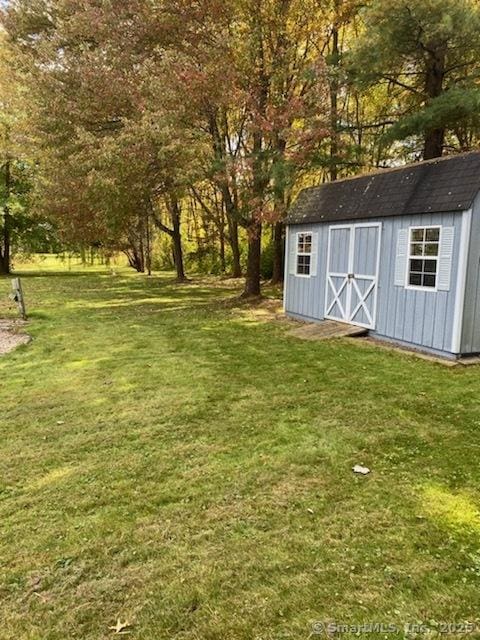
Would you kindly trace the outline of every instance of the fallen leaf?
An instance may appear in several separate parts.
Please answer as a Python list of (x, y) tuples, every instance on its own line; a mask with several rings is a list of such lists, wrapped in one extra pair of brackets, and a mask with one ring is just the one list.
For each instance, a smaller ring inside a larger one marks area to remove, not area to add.
[(34, 591), (33, 594), (34, 595), (39, 598), (42, 603), (48, 603), (50, 600), (50, 596), (45, 594)]
[(125, 622), (120, 622), (122, 621), (118, 618), (115, 626), (110, 626), (109, 629), (113, 631), (117, 634), (126, 634), (131, 632), (127, 630), (131, 626), (131, 622), (126, 620)]

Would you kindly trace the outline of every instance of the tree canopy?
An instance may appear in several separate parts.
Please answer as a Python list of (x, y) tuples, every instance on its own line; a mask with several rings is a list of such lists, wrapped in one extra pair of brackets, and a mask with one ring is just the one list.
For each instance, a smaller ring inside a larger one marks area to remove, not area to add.
[[(152, 260), (164, 267), (174, 263), (179, 281), (185, 278), (186, 268), (228, 271), (237, 277), (246, 272), (245, 295), (259, 295), (261, 275), (280, 281), (282, 277), (284, 215), (300, 188), (404, 160), (413, 160), (476, 148), (479, 134), (479, 6), (474, 0), (401, 0), (370, 0), (366, 5), (355, 0), (168, 0), (127, 0), (117, 3), (80, 0), (11, 0), (1, 14), (4, 31), (0, 47), (7, 72), (1, 94), (7, 96), (15, 87), (15, 108), (4, 106), (2, 120), (14, 118), (16, 158), (29, 158), (30, 173), (25, 197), (30, 215), (47, 216), (64, 244), (124, 251), (137, 270), (149, 270)], [(4, 220), (9, 220), (9, 205), (4, 205)], [(1, 152), (5, 159), (5, 126)]]

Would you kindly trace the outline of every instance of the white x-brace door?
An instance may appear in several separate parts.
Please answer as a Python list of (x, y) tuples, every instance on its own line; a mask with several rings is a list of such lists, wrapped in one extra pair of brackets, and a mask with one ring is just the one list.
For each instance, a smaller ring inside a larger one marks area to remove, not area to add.
[(349, 225), (338, 225), (329, 227), (329, 238), (327, 264), (327, 275), (325, 305), (325, 317), (372, 329), (375, 329), (376, 317), (377, 294), (380, 252), (381, 232), (381, 223), (362, 223)]

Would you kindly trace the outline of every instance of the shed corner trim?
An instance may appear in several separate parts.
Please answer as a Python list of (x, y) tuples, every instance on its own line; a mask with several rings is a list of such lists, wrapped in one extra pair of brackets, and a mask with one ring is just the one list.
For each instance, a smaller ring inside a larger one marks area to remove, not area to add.
[(472, 216), (472, 208), (464, 211), (462, 215), (461, 232), (457, 276), (452, 336), (451, 352), (455, 354), (460, 354), (463, 325), (463, 321), (465, 302), (468, 259), (470, 244), (470, 235)]

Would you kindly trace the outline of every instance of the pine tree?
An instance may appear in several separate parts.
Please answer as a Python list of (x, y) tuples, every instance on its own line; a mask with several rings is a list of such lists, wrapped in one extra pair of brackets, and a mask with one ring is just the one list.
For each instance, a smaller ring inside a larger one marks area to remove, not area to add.
[(387, 84), (392, 107), (390, 115), (396, 121), (389, 132), (390, 139), (404, 139), (416, 136), (423, 140), (423, 158), (428, 159), (442, 155), (447, 137), (460, 123), (476, 116), (479, 101), (478, 74), (480, 59), (478, 36), (480, 29), (480, 7), (475, 0), (388, 0), (374, 0), (363, 14), (365, 25), (364, 32), (352, 53), (350, 62), (353, 79), (366, 85)]

